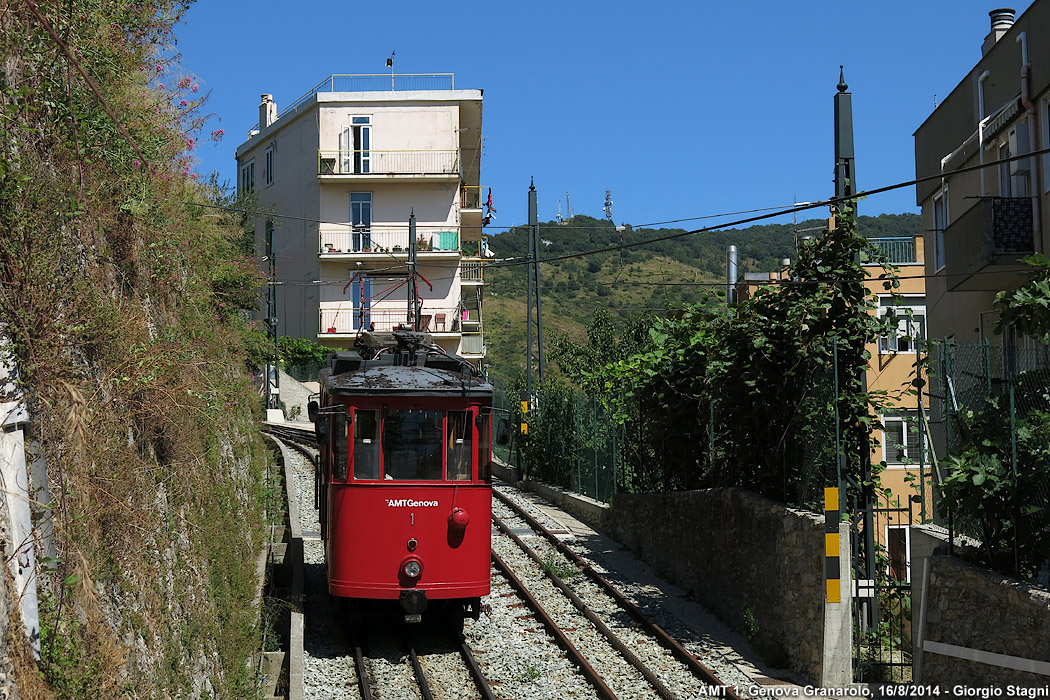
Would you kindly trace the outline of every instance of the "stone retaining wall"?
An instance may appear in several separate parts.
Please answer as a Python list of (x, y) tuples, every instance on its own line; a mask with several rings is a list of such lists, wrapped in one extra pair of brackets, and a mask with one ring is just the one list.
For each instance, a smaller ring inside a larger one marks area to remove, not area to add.
[[(825, 621), (825, 544), (823, 515), (790, 509), (742, 489), (731, 488), (661, 494), (617, 494), (605, 518), (606, 531), (642, 558), (664, 576), (692, 594), (711, 611), (750, 638), (754, 647), (773, 665), (790, 668), (821, 684), (836, 685), (849, 681), (850, 665), (848, 604), (842, 604), (839, 619)], [(828, 646), (845, 648), (837, 658), (828, 658)], [(843, 556), (843, 577), (848, 580), (848, 553)], [(826, 625), (828, 638), (838, 640), (834, 645), (825, 645)]]
[(918, 645), (922, 650), (916, 657), (916, 681), (948, 690), (958, 685), (1002, 688), (1010, 685), (1050, 689), (1050, 590), (1025, 584), (973, 565), (957, 557), (931, 556), (917, 563), (921, 568), (922, 599)]

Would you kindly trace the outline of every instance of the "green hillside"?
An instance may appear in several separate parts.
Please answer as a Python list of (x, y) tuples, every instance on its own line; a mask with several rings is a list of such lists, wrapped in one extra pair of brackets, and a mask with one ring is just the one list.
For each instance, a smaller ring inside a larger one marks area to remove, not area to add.
[[(739, 273), (777, 270), (782, 258), (794, 258), (795, 241), (798, 230), (825, 226), (825, 219), (814, 219), (792, 224), (770, 224), (689, 235), (642, 246), (547, 262), (541, 265), (544, 330), (583, 340), (595, 310), (604, 308), (621, 318), (640, 313), (661, 313), (670, 308), (698, 301), (705, 294), (724, 290), (726, 250), (730, 244), (738, 247)], [(485, 329), (490, 373), (498, 379), (513, 379), (524, 365), (527, 266), (519, 263), (526, 259), (528, 230), (523, 226), (489, 237), (489, 245), (499, 261), (486, 267)], [(686, 229), (616, 229), (612, 222), (578, 214), (564, 224), (550, 222), (540, 223), (541, 259), (569, 256), (681, 233)], [(921, 218), (914, 214), (886, 215), (859, 218), (859, 230), (869, 237), (912, 236), (921, 234)]]

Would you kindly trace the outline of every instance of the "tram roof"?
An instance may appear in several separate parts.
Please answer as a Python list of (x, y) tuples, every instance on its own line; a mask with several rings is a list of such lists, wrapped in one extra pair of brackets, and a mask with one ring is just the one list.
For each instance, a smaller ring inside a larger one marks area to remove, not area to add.
[(479, 396), (490, 397), (494, 394), (492, 385), (480, 377), (423, 365), (399, 365), (372, 363), (365, 360), (359, 368), (333, 375), (331, 369), (321, 370), (320, 381), (331, 394), (382, 395), (463, 396)]

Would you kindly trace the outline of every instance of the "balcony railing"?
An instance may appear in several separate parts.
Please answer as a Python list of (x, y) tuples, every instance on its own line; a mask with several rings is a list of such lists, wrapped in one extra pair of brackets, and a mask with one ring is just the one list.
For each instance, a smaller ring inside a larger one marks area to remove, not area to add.
[[(319, 335), (332, 334), (353, 334), (362, 329), (386, 332), (409, 326), (407, 302), (396, 308), (388, 304), (362, 308), (348, 304), (336, 306), (324, 306), (319, 309)], [(420, 313), (422, 331), (432, 333), (461, 333), (462, 309), (455, 307), (429, 307), (424, 305)]]
[(461, 278), (461, 282), (474, 283), (484, 283), (483, 272), (483, 265), (481, 261), (476, 261), (462, 260), (460, 266)]
[(1003, 289), (1008, 280), (997, 273), (1005, 273), (1008, 278), (1014, 278), (1019, 267), (1019, 258), (1034, 251), (1034, 237), (1031, 198), (1002, 198), (982, 198), (944, 230), (945, 264), (949, 289), (992, 290)]
[(389, 175), (421, 176), (430, 175), (455, 175), (459, 173), (459, 158), (457, 150), (400, 150), (396, 151), (326, 150), (318, 150), (318, 175), (352, 175), (356, 176)]
[(461, 188), (461, 201), (460, 205), (461, 209), (483, 209), (486, 199), (484, 195), (485, 186), (480, 186), (466, 185)]
[[(319, 254), (374, 253), (387, 253), (408, 252), (410, 234), (407, 228), (393, 229), (371, 228), (372, 229), (354, 228), (341, 230), (320, 230), (319, 235)], [(417, 251), (421, 253), (434, 252), (459, 252), (459, 233), (446, 227), (417, 227), (416, 234)]]
[(464, 334), (461, 338), (460, 352), (464, 355), (480, 355), (484, 354), (484, 348), (483, 335), (479, 334)]
[(884, 237), (880, 238), (870, 238), (868, 242), (881, 251), (890, 264), (908, 264), (918, 262), (916, 258), (916, 246), (914, 237)]

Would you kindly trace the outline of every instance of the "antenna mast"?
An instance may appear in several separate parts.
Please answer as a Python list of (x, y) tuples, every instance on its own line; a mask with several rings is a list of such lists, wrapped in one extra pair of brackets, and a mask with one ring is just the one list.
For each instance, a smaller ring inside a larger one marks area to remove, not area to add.
[(607, 220), (612, 222), (612, 211), (613, 201), (611, 197), (611, 190), (607, 189), (605, 192), (605, 200), (603, 209)]

